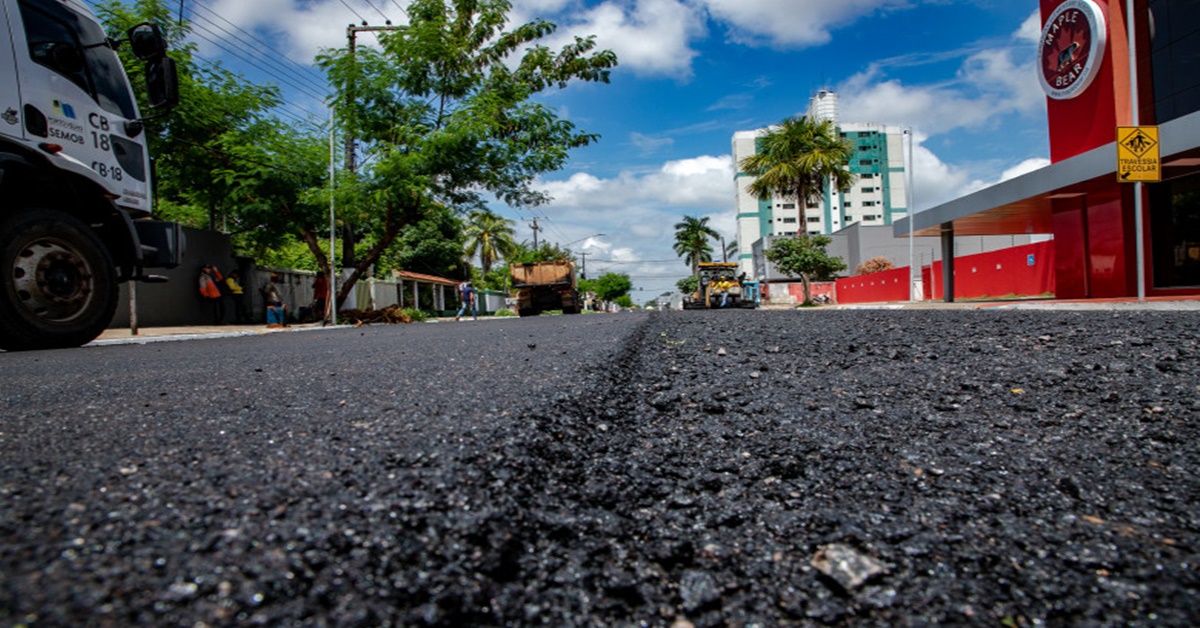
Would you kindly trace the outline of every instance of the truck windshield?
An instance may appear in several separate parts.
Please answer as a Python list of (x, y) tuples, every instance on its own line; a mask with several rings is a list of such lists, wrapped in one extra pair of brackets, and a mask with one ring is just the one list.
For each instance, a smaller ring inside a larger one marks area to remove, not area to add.
[[(98, 24), (58, 3), (25, 1), (20, 4), (30, 54), (33, 60), (65, 77), (90, 94), (103, 109), (127, 119), (137, 119), (137, 111), (119, 58), (107, 43), (107, 37)], [(74, 58), (83, 62), (75, 64), (63, 61), (69, 56), (62, 51), (67, 46), (74, 50)]]

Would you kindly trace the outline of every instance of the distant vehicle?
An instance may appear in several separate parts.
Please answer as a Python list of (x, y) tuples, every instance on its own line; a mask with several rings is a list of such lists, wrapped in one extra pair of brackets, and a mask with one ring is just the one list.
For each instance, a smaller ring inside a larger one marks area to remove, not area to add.
[(109, 38), (92, 12), (79, 0), (0, 0), (0, 23), (7, 34), (0, 51), (0, 349), (19, 350), (80, 346), (94, 339), (108, 326), (117, 307), (118, 284), (128, 281), (162, 281), (166, 278), (145, 274), (145, 269), (177, 267), (183, 255), (182, 232), (177, 224), (151, 220), (151, 169), (144, 125), (116, 48), (127, 41), (136, 57), (145, 63), (146, 86), (151, 108), (168, 109), (178, 101), (175, 65), (166, 55), (167, 43), (156, 25), (145, 23), (131, 28), (122, 42)]
[(757, 308), (761, 300), (759, 282), (738, 279), (738, 263), (716, 262), (701, 262), (699, 266), (699, 284), (696, 292), (685, 296), (683, 305), (684, 309), (716, 309), (721, 307), (722, 296), (725, 295), (725, 308)]
[(517, 296), (517, 311), (521, 317), (534, 316), (548, 310), (560, 310), (565, 314), (578, 314), (582, 308), (582, 304), (577, 287), (574, 265), (568, 260), (531, 263), (510, 263), (510, 273)]

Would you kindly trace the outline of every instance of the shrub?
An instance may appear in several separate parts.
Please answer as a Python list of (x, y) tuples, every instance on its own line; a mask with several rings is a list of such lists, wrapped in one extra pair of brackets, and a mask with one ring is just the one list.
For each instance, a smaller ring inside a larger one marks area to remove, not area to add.
[(856, 269), (856, 274), (861, 275), (870, 274), (894, 269), (895, 265), (887, 258), (882, 256), (878, 256), (867, 260), (859, 264)]

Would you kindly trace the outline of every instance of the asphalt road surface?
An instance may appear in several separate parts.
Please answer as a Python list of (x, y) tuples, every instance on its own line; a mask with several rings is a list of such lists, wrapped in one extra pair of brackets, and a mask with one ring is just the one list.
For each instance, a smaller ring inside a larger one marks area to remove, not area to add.
[(639, 625), (684, 627), (729, 625), (1195, 625), (1200, 623), (1200, 376), (1200, 316), (1195, 312), (869, 311), (720, 311), (554, 317), (365, 328), (0, 355), (0, 625)]

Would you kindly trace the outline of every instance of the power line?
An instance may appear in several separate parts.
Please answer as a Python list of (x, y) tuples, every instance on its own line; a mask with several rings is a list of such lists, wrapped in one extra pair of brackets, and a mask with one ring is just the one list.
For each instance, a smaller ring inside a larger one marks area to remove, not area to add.
[[(279, 66), (298, 78), (307, 82), (309, 86), (320, 90), (327, 89), (328, 86), (314, 76), (301, 72), (297, 67), (309, 67), (308, 64), (301, 63), (275, 48), (261, 38), (250, 33), (212, 9), (196, 2), (194, 6), (203, 9), (234, 29), (248, 37), (253, 44), (275, 53), (279, 57), (271, 57), (264, 55), (262, 58), (268, 61), (273, 61)], [(288, 63), (278, 62), (279, 58), (285, 59)], [(225, 29), (214, 23), (215, 26), (228, 33)]]
[[(246, 55), (252, 53), (248, 53), (243, 49), (226, 46), (219, 41), (220, 37), (215, 32), (200, 24), (193, 22), (198, 28), (192, 31), (194, 35), (233, 56), (252, 65), (256, 65), (256, 60)], [(259, 67), (261, 72), (309, 96), (319, 99), (324, 96), (280, 75), (271, 68)], [(207, 35), (211, 35), (219, 40), (215, 40)]]
[(344, 0), (339, 1), (356, 16), (360, 20), (362, 24), (366, 24), (367, 20), (360, 14), (350, 5)]
[(377, 7), (376, 7), (374, 3), (369, 0), (365, 0), (368, 5), (369, 6), (383, 17), (387, 25), (391, 25), (391, 21), (385, 13)]

